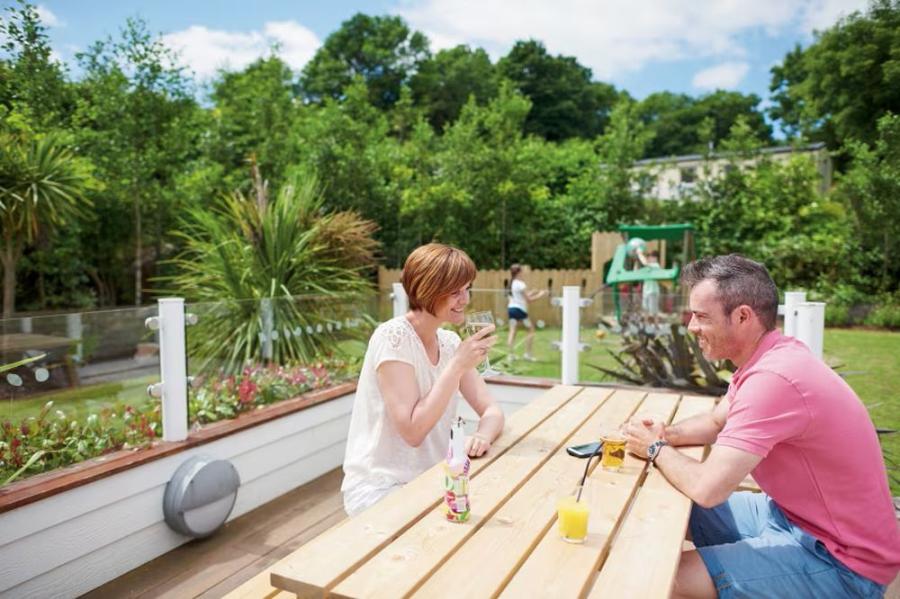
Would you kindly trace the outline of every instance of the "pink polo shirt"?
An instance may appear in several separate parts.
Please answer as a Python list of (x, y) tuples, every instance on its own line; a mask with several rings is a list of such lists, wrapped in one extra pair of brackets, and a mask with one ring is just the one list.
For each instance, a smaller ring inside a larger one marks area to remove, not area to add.
[(763, 457), (752, 473), (759, 486), (783, 511), (790, 521), (822, 542), (833, 556), (855, 572), (881, 584), (890, 584), (900, 568), (900, 534), (888, 485), (886, 471), (877, 436), (867, 410), (853, 391), (833, 370), (812, 354), (802, 342), (783, 336), (777, 329), (765, 335), (750, 360), (735, 372), (726, 397), (730, 402), (725, 426), (715, 442)]

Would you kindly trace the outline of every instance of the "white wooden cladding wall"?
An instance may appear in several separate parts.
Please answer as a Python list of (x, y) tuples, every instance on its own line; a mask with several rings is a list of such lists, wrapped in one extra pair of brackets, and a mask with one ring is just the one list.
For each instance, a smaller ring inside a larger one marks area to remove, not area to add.
[[(59, 494), (0, 515), (0, 597), (77, 597), (191, 540), (167, 528), (162, 511), (164, 488), (178, 467), (192, 455), (203, 454), (232, 461), (241, 476), (241, 483), (231, 520), (335, 468), (342, 464), (354, 394), (350, 394), (229, 436)], [(507, 415), (540, 394), (544, 389), (491, 385), (491, 390)], [(475, 416), (463, 401), (459, 413), (468, 419)]]

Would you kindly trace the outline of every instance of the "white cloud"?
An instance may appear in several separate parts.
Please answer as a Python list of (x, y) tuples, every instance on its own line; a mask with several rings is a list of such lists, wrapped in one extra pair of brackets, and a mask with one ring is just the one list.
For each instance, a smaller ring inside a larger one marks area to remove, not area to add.
[(696, 88), (705, 90), (726, 89), (735, 89), (749, 70), (749, 64), (744, 62), (726, 62), (700, 71), (695, 74), (692, 80), (692, 85)]
[(868, 4), (868, 0), (810, 0), (804, 7), (801, 19), (802, 28), (807, 32), (824, 29), (832, 25), (841, 17), (846, 16), (855, 11), (863, 11)]
[(739, 36), (754, 31), (773, 37), (787, 33), (796, 34), (797, 29), (833, 19), (836, 8), (864, 3), (865, 0), (692, 0), (557, 0), (552, 3), (545, 0), (399, 0), (396, 13), (404, 17), (412, 27), (427, 33), (435, 50), (463, 43), (484, 47), (495, 59), (507, 53), (516, 40), (532, 38), (541, 40), (552, 54), (574, 55), (583, 64), (592, 68), (596, 79), (610, 79), (630, 71), (637, 71), (649, 63), (701, 58), (732, 60), (748, 55)]
[(37, 5), (36, 10), (42, 24), (49, 28), (60, 27), (64, 27), (65, 23), (61, 20), (48, 8), (42, 5)]
[(293, 21), (266, 22), (262, 31), (237, 32), (214, 30), (198, 25), (163, 36), (163, 42), (179, 53), (182, 65), (193, 71), (201, 80), (210, 78), (221, 68), (232, 70), (243, 68), (258, 58), (267, 55), (275, 45), (277, 54), (293, 69), (301, 69), (322, 43), (311, 30)]

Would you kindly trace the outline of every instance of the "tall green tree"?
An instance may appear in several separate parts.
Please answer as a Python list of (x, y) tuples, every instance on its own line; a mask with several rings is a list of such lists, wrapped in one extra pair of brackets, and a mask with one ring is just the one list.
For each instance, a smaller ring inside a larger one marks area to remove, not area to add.
[(304, 68), (301, 79), (302, 88), (307, 99), (319, 102), (327, 98), (340, 99), (356, 77), (361, 77), (368, 87), (371, 104), (383, 109), (389, 108), (400, 99), (402, 86), (408, 84), (420, 65), (430, 56), (428, 40), (422, 33), (410, 30), (402, 18), (394, 16), (370, 16), (358, 13), (343, 23), (339, 29), (327, 37), (323, 45)]
[(450, 49), (442, 50), (421, 64), (410, 84), (415, 102), (426, 110), (429, 121), (436, 130), (440, 131), (457, 119), (462, 108), (471, 96), (481, 106), (496, 96), (498, 92), (498, 78), (495, 68), (486, 52), (480, 48), (472, 49), (464, 44)]
[(89, 176), (85, 168), (57, 138), (49, 136), (37, 139), (28, 139), (19, 134), (0, 132), (0, 218), (3, 245), (0, 249), (0, 262), (3, 268), (3, 317), (10, 317), (15, 308), (16, 269), (25, 247), (35, 241), (41, 232), (64, 224), (69, 219), (75, 218), (84, 205)]
[(833, 149), (852, 138), (872, 144), (877, 136), (877, 121), (889, 111), (900, 113), (900, 0), (872, 0), (867, 10), (853, 13), (826, 30), (816, 33), (813, 43), (804, 49), (798, 46), (787, 54), (783, 62), (772, 69), (771, 89), (773, 104), (769, 115), (781, 122), (786, 133), (826, 141)]
[[(188, 80), (158, 36), (151, 35), (144, 21), (129, 19), (118, 37), (97, 42), (78, 57), (85, 74), (76, 89), (78, 97), (75, 117), (79, 146), (91, 157), (106, 184), (105, 192), (96, 197), (98, 219), (95, 228), (86, 234), (93, 238), (98, 268), (92, 275), (111, 297), (105, 299), (115, 302), (120, 294), (131, 298), (136, 305), (142, 304), (146, 276), (145, 267), (153, 264), (163, 254), (165, 234), (174, 223), (173, 213), (177, 209), (166, 201), (174, 196), (166, 193), (185, 164), (197, 151), (195, 117), (197, 109)], [(130, 292), (120, 288), (122, 271), (134, 274)], [(123, 249), (130, 243), (133, 249), (129, 255)]]
[(888, 113), (878, 121), (878, 138), (871, 146), (855, 140), (848, 142), (847, 146), (851, 159), (850, 167), (839, 184), (839, 193), (852, 211), (855, 231), (859, 245), (867, 258), (865, 262), (871, 271), (868, 278), (875, 283), (873, 291), (893, 291), (900, 286), (900, 213), (900, 116)]
[(0, 108), (0, 117), (4, 118), (10, 126), (45, 131), (59, 126), (71, 110), (71, 94), (65, 80), (64, 66), (52, 59), (49, 41), (35, 6), (19, 0), (18, 7), (12, 6), (7, 7), (5, 17), (0, 15), (0, 40), (4, 40), (1, 46), (8, 58), (0, 58)]
[(276, 188), (280, 186), (287, 168), (296, 158), (292, 132), (296, 118), (295, 104), (298, 89), (290, 68), (277, 56), (259, 59), (239, 72), (222, 72), (214, 84), (211, 96), (214, 106), (212, 113), (212, 134), (208, 149), (209, 158), (222, 166), (227, 174), (227, 188), (234, 189), (249, 182), (247, 166), (251, 156), (269, 183)]
[(517, 42), (506, 56), (498, 62), (497, 69), (502, 76), (513, 82), (517, 89), (531, 101), (532, 107), (525, 124), (525, 131), (550, 140), (560, 140), (575, 137), (590, 138), (602, 132), (618, 96), (614, 87), (606, 83), (592, 82), (592, 71), (570, 56), (551, 56), (540, 41), (533, 40)]
[(767, 144), (772, 142), (772, 131), (758, 107), (760, 99), (757, 95), (719, 90), (697, 98), (686, 95), (667, 92), (657, 92), (649, 95), (637, 105), (637, 115), (645, 124), (652, 137), (646, 148), (646, 157), (672, 156), (706, 152), (710, 146), (716, 147), (729, 136), (730, 130), (739, 117), (743, 119), (756, 139)]

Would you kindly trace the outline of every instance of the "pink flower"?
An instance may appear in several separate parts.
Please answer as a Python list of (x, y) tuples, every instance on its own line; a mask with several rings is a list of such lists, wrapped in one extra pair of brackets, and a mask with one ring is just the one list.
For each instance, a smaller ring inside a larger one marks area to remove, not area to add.
[(257, 385), (248, 379), (246, 377), (241, 383), (238, 390), (239, 400), (241, 404), (250, 404), (253, 402), (258, 389)]

